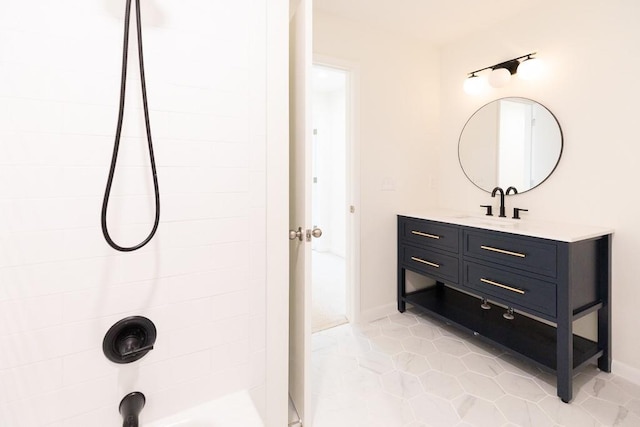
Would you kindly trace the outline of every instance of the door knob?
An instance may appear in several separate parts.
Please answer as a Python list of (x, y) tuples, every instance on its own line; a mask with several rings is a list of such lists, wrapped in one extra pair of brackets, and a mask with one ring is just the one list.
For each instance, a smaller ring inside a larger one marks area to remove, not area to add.
[(299, 239), (301, 242), (303, 239), (303, 234), (302, 229), (300, 226), (297, 231), (295, 230), (290, 230), (289, 233), (289, 239), (292, 240)]
[(312, 237), (318, 238), (322, 235), (322, 231), (320, 228), (314, 227), (313, 230), (306, 229), (306, 241), (309, 242), (312, 240)]

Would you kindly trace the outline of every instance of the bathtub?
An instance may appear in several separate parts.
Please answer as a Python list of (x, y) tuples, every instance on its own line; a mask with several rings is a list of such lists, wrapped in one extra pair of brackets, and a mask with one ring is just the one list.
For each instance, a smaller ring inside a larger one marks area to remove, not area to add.
[(149, 424), (146, 422), (144, 427), (265, 427), (249, 395), (246, 391), (241, 391), (197, 406), (163, 419), (157, 420)]

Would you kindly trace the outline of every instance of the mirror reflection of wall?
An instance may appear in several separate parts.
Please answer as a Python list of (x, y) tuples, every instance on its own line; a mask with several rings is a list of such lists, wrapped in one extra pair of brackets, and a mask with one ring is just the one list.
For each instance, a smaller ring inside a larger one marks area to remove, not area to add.
[(522, 98), (504, 98), (492, 102), (482, 107), (469, 119), (462, 132), (459, 143), (459, 159), (464, 172), (473, 183), (482, 189), (489, 192), (498, 185), (504, 189), (513, 186), (521, 193), (529, 190), (540, 184), (553, 172), (560, 158), (562, 149), (562, 135), (558, 122), (550, 111), (537, 102)]

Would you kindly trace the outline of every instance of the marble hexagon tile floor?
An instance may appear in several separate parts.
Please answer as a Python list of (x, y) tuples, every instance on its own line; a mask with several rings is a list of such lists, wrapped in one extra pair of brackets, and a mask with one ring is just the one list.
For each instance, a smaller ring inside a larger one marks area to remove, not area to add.
[(408, 310), (365, 325), (347, 324), (313, 334), (312, 399), (315, 410), (314, 427), (417, 427), (520, 426), (543, 427), (640, 426), (640, 387), (618, 376), (601, 372), (594, 366), (585, 369), (574, 378), (574, 400), (567, 406), (556, 397), (554, 376), (433, 319)]

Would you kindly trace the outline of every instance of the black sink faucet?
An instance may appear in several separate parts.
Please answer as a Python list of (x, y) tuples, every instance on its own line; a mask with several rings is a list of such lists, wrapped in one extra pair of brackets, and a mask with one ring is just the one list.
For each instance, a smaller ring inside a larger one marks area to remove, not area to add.
[(490, 196), (495, 197), (497, 192), (501, 193), (500, 194), (500, 204), (499, 217), (506, 217), (504, 200), (505, 196), (504, 190), (500, 187), (495, 187), (492, 192)]
[(514, 195), (519, 193), (518, 192), (517, 189), (513, 186), (509, 186), (511, 187), (508, 187), (505, 194), (508, 195), (509, 195), (512, 190)]

